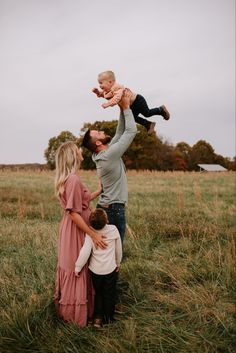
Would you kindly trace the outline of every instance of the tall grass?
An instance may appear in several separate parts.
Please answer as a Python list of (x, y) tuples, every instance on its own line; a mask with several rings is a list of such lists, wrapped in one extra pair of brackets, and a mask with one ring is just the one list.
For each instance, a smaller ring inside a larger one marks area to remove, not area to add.
[[(0, 349), (1, 353), (20, 352), (61, 353), (93, 353), (173, 353), (177, 352), (202, 353), (235, 353), (235, 273), (236, 265), (235, 244), (236, 206), (235, 173), (212, 173), (204, 174), (194, 173), (128, 172), (129, 191), (129, 204), (127, 210), (127, 218), (128, 224), (124, 249), (124, 258), (121, 268), (119, 285), (122, 290), (122, 301), (126, 311), (118, 317), (117, 322), (98, 331), (89, 327), (82, 329), (73, 324), (65, 324), (57, 319), (53, 303), (54, 282), (57, 251), (58, 226), (62, 212), (53, 193), (53, 172), (0, 172), (0, 233), (1, 237), (0, 278), (1, 302), (0, 325), (1, 334)], [(95, 172), (82, 172), (82, 178), (92, 191), (98, 186)]]

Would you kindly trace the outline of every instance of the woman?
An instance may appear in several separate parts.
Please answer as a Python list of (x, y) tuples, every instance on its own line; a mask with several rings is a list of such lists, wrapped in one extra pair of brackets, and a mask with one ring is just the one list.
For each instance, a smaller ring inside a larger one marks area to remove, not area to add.
[(103, 248), (107, 246), (103, 240), (102, 236), (93, 230), (88, 225), (88, 220), (90, 213), (89, 202), (98, 196), (102, 192), (101, 184), (97, 191), (91, 194), (81, 181), (78, 172), (83, 159), (81, 151), (74, 142), (66, 142), (59, 147), (56, 154), (56, 165), (55, 188), (56, 194), (59, 198), (61, 206), (64, 210), (63, 217), (60, 226), (60, 231), (57, 272), (56, 278), (55, 301), (56, 307), (59, 315), (63, 320), (77, 323), (79, 326), (83, 327), (87, 325), (87, 320), (93, 315), (93, 292), (88, 270), (87, 265), (83, 270), (80, 277), (76, 277), (74, 272), (75, 264), (84, 241), (86, 232), (91, 237), (96, 246)]

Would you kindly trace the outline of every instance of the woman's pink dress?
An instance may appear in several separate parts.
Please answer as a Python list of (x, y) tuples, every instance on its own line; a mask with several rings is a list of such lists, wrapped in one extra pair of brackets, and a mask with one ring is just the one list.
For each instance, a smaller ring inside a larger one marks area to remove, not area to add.
[(65, 189), (60, 198), (60, 204), (64, 210), (64, 214), (60, 226), (59, 250), (58, 255), (58, 262), (56, 278), (55, 301), (59, 316), (65, 321), (74, 322), (83, 327), (87, 325), (87, 319), (92, 317), (94, 298), (91, 279), (89, 275), (87, 264), (81, 271), (79, 278), (75, 276), (75, 263), (78, 257), (80, 250), (84, 243), (85, 235), (75, 223), (70, 219), (69, 211), (75, 212), (81, 215), (84, 220), (87, 224), (90, 213), (89, 205), (90, 197), (90, 193), (81, 181), (78, 175), (71, 174), (65, 183)]

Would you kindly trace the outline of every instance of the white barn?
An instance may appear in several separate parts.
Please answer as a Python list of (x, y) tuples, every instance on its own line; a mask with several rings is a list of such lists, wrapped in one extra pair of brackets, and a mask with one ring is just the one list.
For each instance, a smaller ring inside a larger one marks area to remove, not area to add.
[(198, 165), (200, 168), (200, 172), (206, 171), (209, 172), (214, 172), (227, 171), (227, 169), (218, 164), (198, 164)]

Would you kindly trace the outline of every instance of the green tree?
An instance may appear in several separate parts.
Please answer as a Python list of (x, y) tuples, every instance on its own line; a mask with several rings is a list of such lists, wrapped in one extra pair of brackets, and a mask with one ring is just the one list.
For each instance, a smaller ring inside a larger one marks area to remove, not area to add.
[(216, 156), (213, 148), (210, 144), (203, 140), (199, 140), (195, 145), (193, 145), (190, 155), (190, 169), (193, 170), (198, 170), (198, 164), (210, 164), (215, 163), (215, 160)]
[(160, 150), (159, 157), (160, 162), (158, 170), (163, 170), (165, 171), (174, 169), (174, 161), (175, 163), (174, 156), (174, 147), (167, 142), (169, 141), (160, 141), (161, 143), (160, 147), (161, 146)]
[(158, 138), (155, 133), (148, 135), (145, 128), (144, 128), (137, 124), (138, 132), (133, 141), (131, 145), (128, 149), (124, 155), (124, 162), (127, 168), (127, 169), (156, 170), (159, 168), (159, 159), (161, 152), (162, 145), (162, 141)]
[[(137, 124), (138, 132), (132, 143), (128, 149), (124, 154), (123, 159), (127, 169), (139, 169), (146, 170), (144, 169), (155, 170), (173, 170), (173, 158), (172, 147), (167, 144), (157, 137), (155, 133), (148, 135), (145, 129)], [(80, 141), (82, 141), (83, 136), (87, 129), (91, 129), (102, 130), (107, 134), (111, 136), (115, 135), (117, 124), (117, 119), (112, 121), (97, 121), (93, 124), (89, 123), (84, 124), (83, 128), (81, 130), (81, 134)], [(83, 153), (84, 160), (82, 164), (82, 168), (87, 169), (94, 169), (95, 165), (91, 158), (92, 153), (84, 148)]]
[(44, 156), (50, 169), (55, 169), (55, 155), (58, 148), (61, 144), (67, 141), (73, 141), (77, 143), (79, 142), (78, 140), (71, 132), (67, 131), (62, 131), (58, 136), (50, 138), (49, 143), (48, 141), (48, 146), (44, 153)]
[(232, 165), (233, 167), (232, 160), (231, 162), (230, 158), (226, 157), (224, 157), (221, 155), (216, 155), (215, 158), (215, 163), (216, 163), (226, 168), (227, 169), (232, 170)]
[[(114, 136), (116, 129), (117, 123), (116, 119), (112, 121), (97, 121), (93, 123), (85, 123), (81, 130), (80, 138), (79, 139), (79, 143), (81, 143), (83, 138), (83, 136), (87, 130), (88, 129), (104, 131), (107, 135)], [(83, 157), (84, 159), (81, 166), (83, 169), (88, 170), (95, 169), (96, 166), (92, 160), (92, 153), (84, 147), (83, 152)]]
[[(231, 160), (220, 155), (215, 154), (213, 148), (210, 144), (203, 140), (198, 141), (192, 148), (186, 142), (180, 142), (175, 146), (173, 146), (169, 143), (161, 138), (157, 137), (155, 133), (148, 135), (145, 129), (141, 126), (137, 124), (138, 132), (129, 148), (127, 150), (123, 157), (123, 159), (127, 169), (146, 170), (161, 170), (165, 171), (170, 170), (198, 170), (197, 164), (202, 163), (216, 163), (220, 164), (228, 169), (235, 170), (236, 168), (236, 158)], [(78, 138), (68, 131), (63, 131), (58, 136), (53, 137), (49, 140), (48, 147), (45, 151), (44, 155), (48, 165), (51, 169), (55, 169), (55, 154), (58, 147), (64, 142), (70, 140), (76, 142), (79, 146), (82, 140), (84, 134), (88, 129), (103, 130), (107, 135), (114, 136), (117, 125), (117, 120), (111, 121), (97, 121), (93, 124), (89, 123), (85, 123), (81, 131), (80, 137)], [(84, 160), (81, 167), (84, 169), (95, 169), (95, 165), (92, 159), (92, 153), (84, 148), (83, 153)]]
[(227, 158), (229, 161), (228, 169), (229, 168), (231, 170), (236, 171), (236, 156), (234, 156), (231, 160)]

